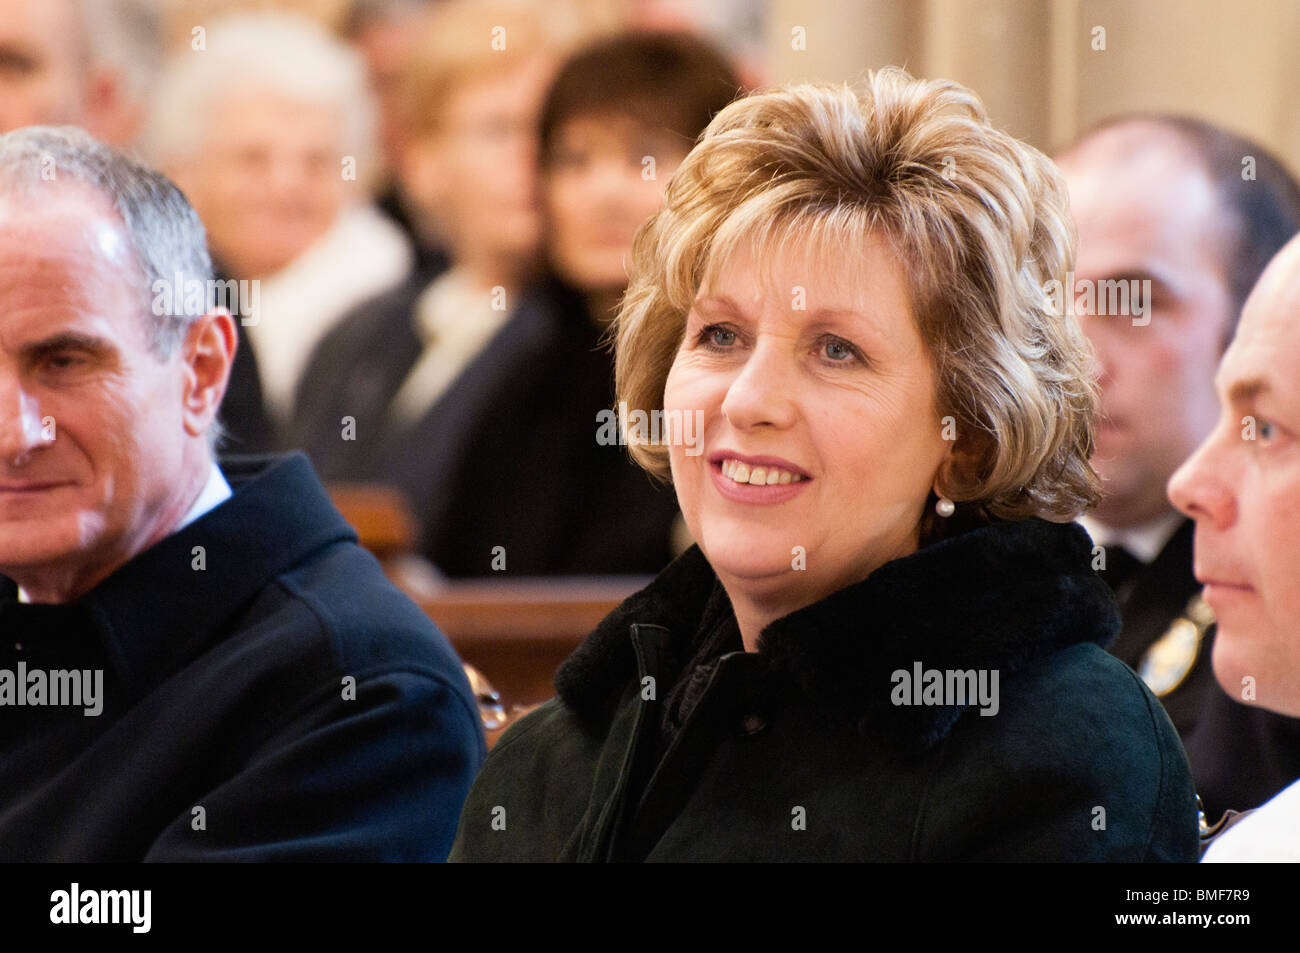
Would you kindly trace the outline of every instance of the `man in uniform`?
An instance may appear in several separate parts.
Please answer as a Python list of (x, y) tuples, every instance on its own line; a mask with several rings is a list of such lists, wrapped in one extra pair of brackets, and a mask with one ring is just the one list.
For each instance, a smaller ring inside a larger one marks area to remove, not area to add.
[(1192, 564), (1193, 523), (1171, 509), (1164, 490), (1171, 473), (1212, 428), (1217, 412), (1212, 376), (1251, 288), (1270, 258), (1300, 227), (1300, 187), (1279, 162), (1256, 144), (1202, 121), (1157, 115), (1120, 117), (1091, 130), (1057, 158), (1068, 183), (1079, 239), (1074, 291), (1081, 296), (1082, 324), (1097, 352), (1103, 401), (1094, 465), (1103, 478), (1106, 499), (1082, 521), (1098, 545), (1096, 566), (1115, 591), (1125, 625), (1111, 652), (1139, 672), (1162, 701), (1184, 741), (1207, 816), (1214, 819), (1225, 809), (1254, 807), (1300, 772), (1300, 722), (1247, 707), (1225, 695), (1215, 683), (1208, 662), (1213, 636), (1213, 614), (1201, 599)]
[[(1212, 660), (1215, 676), (1225, 692), (1262, 715), (1300, 717), (1300, 321), (1300, 240), (1292, 240), (1269, 266), (1245, 307), (1237, 334), (1221, 363), (1216, 383), (1222, 407), (1216, 428), (1169, 482), (1169, 497), (1180, 510), (1195, 520), (1195, 573), (1218, 620)], [(1204, 859), (1212, 861), (1300, 861), (1300, 769), (1292, 758), (1287, 787), (1261, 807), (1232, 822), (1213, 843)], [(1251, 750), (1255, 740), (1247, 736), (1231, 739), (1247, 759), (1270, 758), (1270, 751)]]

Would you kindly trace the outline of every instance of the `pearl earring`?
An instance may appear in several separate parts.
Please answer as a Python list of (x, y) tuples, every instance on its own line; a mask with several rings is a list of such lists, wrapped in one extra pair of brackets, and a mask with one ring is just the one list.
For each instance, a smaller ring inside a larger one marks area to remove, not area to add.
[(936, 503), (935, 508), (938, 515), (945, 518), (953, 515), (955, 511), (955, 503), (951, 500), (941, 495)]

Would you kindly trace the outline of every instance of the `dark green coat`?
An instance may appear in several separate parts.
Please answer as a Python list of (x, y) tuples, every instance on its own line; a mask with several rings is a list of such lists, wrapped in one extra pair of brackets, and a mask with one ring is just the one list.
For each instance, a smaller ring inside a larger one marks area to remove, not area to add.
[[(513, 726), (490, 753), (462, 813), (451, 860), (679, 861), (684, 860), (871, 860), (1196, 861), (1198, 846), (1194, 794), (1183, 749), (1162, 707), (1132, 671), (1103, 650), (1121, 624), (1111, 594), (1089, 569), (1090, 540), (1080, 527), (1034, 520), (991, 525), (941, 542), (879, 568), (869, 578), (767, 626), (758, 652), (723, 654), (702, 695), (657, 766), (655, 740), (664, 704), (718, 583), (702, 553), (694, 547), (607, 617), (556, 673), (558, 696)], [(926, 669), (998, 671), (998, 711), (988, 717), (972, 704), (897, 705), (895, 671), (912, 672), (917, 661)]]

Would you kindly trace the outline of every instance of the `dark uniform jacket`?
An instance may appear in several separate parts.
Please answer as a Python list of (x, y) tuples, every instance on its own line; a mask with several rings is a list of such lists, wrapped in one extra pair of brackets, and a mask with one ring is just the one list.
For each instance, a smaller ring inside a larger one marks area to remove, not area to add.
[(227, 464), (234, 497), (133, 559), (82, 598), (65, 605), (20, 605), (12, 582), (0, 578), (0, 670), (103, 670), (102, 713), (88, 716), (82, 707), (0, 707), (0, 860), (78, 861), (199, 860), (441, 860), (449, 850), (461, 804), (486, 751), (477, 711), (459, 662), (440, 632), (386, 578), (327, 498), (304, 457), (295, 454), (259, 471)]
[(1124, 629), (1110, 651), (1137, 671), (1147, 675), (1183, 741), (1208, 822), (1213, 823), (1228, 809), (1242, 810), (1258, 807), (1300, 775), (1300, 720), (1246, 704), (1226, 694), (1215, 679), (1211, 658), (1216, 629), (1188, 607), (1201, 588), (1193, 573), (1194, 520), (1184, 520), (1153, 561), (1137, 569), (1116, 588)]
[[(512, 726), (492, 751), (466, 802), (451, 860), (786, 860), (879, 861), (1015, 860), (1195, 861), (1198, 848), (1194, 796), (1185, 757), (1166, 714), (1135, 674), (1100, 648), (1119, 630), (1113, 597), (1090, 570), (1088, 537), (1079, 527), (1032, 521), (993, 524), (932, 544), (763, 629), (758, 653), (743, 652), (726, 597), (699, 548), (693, 548), (606, 618), (556, 674), (558, 697)], [(998, 672), (996, 705), (962, 703), (952, 695), (921, 705), (903, 704), (897, 672), (921, 669)]]

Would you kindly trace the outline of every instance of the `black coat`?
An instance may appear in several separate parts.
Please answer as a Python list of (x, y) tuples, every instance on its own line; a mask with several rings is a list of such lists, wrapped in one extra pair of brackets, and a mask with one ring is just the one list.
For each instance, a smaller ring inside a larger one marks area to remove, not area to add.
[[(765, 628), (758, 653), (732, 651), (704, 659), (710, 624), (700, 625), (726, 599), (699, 548), (693, 548), (606, 618), (556, 674), (557, 697), (513, 726), (493, 749), (466, 802), (451, 860), (1017, 860), (1196, 861), (1198, 849), (1194, 796), (1185, 756), (1166, 714), (1134, 673), (1100, 648), (1120, 627), (1113, 598), (1089, 568), (1089, 537), (1078, 527), (1033, 521), (990, 525), (929, 546)], [(999, 672), (998, 711), (993, 715), (959, 704), (894, 705), (895, 674), (919, 663), (926, 669)], [(663, 709), (695, 696), (674, 734)]]
[[(292, 445), (307, 452), (325, 480), (379, 481), (398, 486), (410, 503), (419, 529), (419, 550), (447, 574), (456, 577), (493, 575), (495, 548), (503, 547), (506, 571), (517, 576), (658, 572), (671, 558), (670, 534), (677, 508), (674, 493), (653, 483), (620, 446), (601, 446), (597, 441), (597, 412), (613, 404), (612, 359), (578, 297), (557, 282), (543, 280), (527, 291), (507, 322), (417, 423), (397, 426), (388, 407), (423, 350), (411, 315), (425, 284), (414, 281), (359, 308), (332, 330), (315, 352), (299, 389)], [(341, 420), (347, 415), (355, 420), (355, 440), (341, 440)]]
[(0, 707), (0, 861), (441, 860), (448, 852), (461, 804), (486, 750), (476, 705), (456, 655), (428, 619), (391, 584), (329, 501), (305, 459), (296, 454), (268, 468), (225, 463), (234, 496), (211, 512), (137, 556), (76, 602), (64, 605), (19, 605), (12, 583), (0, 576), (0, 669), (103, 671), (102, 712), (90, 717), (77, 707)]
[(427, 549), (431, 559), (452, 576), (471, 576), (491, 573), (494, 546), (504, 548), (508, 573), (528, 575), (655, 574), (672, 559), (671, 533), (678, 508), (673, 489), (657, 483), (631, 459), (624, 447), (598, 441), (599, 415), (614, 406), (613, 356), (604, 339), (604, 329), (591, 319), (580, 297), (555, 279), (535, 285), (525, 305), (545, 341), (528, 362), (521, 364), (478, 423), (451, 495), (452, 511)]

